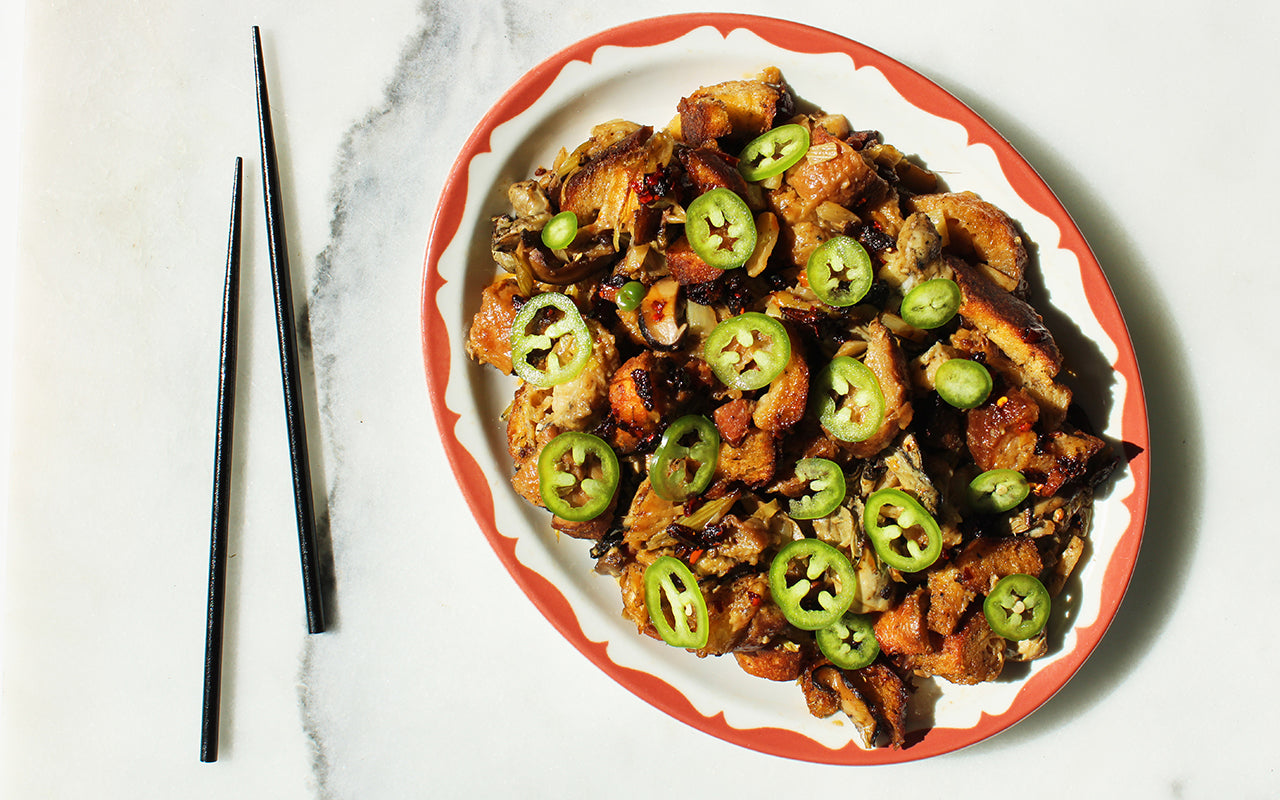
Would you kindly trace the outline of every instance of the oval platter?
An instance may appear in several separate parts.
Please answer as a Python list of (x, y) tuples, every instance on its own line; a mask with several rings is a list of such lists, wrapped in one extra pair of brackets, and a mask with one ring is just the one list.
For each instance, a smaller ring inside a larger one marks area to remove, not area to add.
[[(1070, 679), (1097, 645), (1120, 605), (1138, 556), (1146, 510), (1149, 459), (1146, 416), (1137, 364), (1120, 310), (1100, 266), (1061, 203), (1026, 161), (983, 119), (935, 83), (877, 51), (833, 33), (782, 20), (734, 14), (687, 14), (644, 20), (604, 31), (558, 52), (521, 77), (484, 116), (464, 145), (446, 181), (428, 241), (421, 295), (422, 343), (428, 388), (444, 450), (477, 523), (514, 580), (560, 634), (613, 679), (660, 710), (706, 733), (759, 752), (808, 761), (838, 764), (877, 764), (915, 760), (949, 752), (999, 733), (1034, 711)], [(1099, 433), (1122, 453), (1122, 463), (1096, 500), (1090, 552), (1066, 590), (1067, 610), (1051, 629), (1051, 652), (1016, 677), (974, 686), (929, 685), (913, 698), (908, 746), (899, 750), (860, 748), (852, 725), (810, 717), (797, 687), (749, 677), (730, 659), (700, 659), (642, 636), (622, 616), (616, 581), (593, 572), (588, 543), (556, 536), (544, 511), (529, 506), (511, 490), (502, 412), (511, 397), (514, 380), (472, 363), (463, 352), (466, 333), (484, 287), (496, 274), (488, 253), (491, 216), (507, 211), (506, 186), (551, 163), (557, 151), (587, 139), (591, 126), (617, 117), (662, 127), (675, 116), (678, 99), (701, 86), (748, 76), (776, 65), (801, 99), (849, 117), (854, 127), (878, 129), (889, 142), (944, 176), (950, 189), (974, 191), (1018, 220), (1035, 251), (1034, 299), (1076, 373), (1071, 387)]]

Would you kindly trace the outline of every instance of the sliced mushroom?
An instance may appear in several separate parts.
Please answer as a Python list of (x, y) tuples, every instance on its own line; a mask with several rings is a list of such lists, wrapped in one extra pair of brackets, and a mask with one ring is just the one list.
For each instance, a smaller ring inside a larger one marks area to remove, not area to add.
[(870, 748), (874, 746), (878, 725), (876, 715), (862, 695), (846, 679), (843, 673), (833, 666), (825, 665), (812, 670), (812, 682), (818, 690), (834, 694), (840, 711), (844, 712), (852, 722), (860, 737), (865, 748)]
[(534, 277), (542, 283), (561, 286), (573, 284), (607, 268), (616, 258), (617, 254), (610, 248), (595, 246), (582, 250), (566, 251), (570, 260), (564, 261), (539, 241), (539, 233), (532, 231), (524, 231), (518, 253), (522, 253)]
[(687, 329), (682, 299), (679, 290), (681, 285), (674, 279), (669, 277), (660, 280), (650, 287), (641, 303), (639, 316), (640, 328), (645, 339), (653, 348), (663, 351), (673, 351), (677, 348)]

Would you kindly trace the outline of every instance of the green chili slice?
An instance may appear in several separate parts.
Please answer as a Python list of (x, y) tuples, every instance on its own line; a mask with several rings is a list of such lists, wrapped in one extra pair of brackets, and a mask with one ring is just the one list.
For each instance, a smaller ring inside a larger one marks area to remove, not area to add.
[(846, 481), (842, 468), (834, 462), (824, 458), (808, 458), (798, 461), (795, 468), (796, 476), (806, 482), (809, 491), (801, 497), (790, 501), (788, 514), (795, 519), (816, 519), (828, 516), (840, 506), (846, 494)]
[(877, 554), (883, 563), (902, 572), (917, 572), (931, 566), (941, 554), (942, 540), (940, 527), (931, 514), (913, 497), (898, 489), (882, 489), (871, 494), (864, 505), (863, 526)]
[(569, 521), (583, 521), (593, 519), (605, 511), (612, 502), (620, 477), (619, 463), (613, 450), (605, 441), (591, 434), (571, 431), (559, 434), (542, 448), (538, 461), (538, 474), (540, 495), (545, 505), (554, 515)]
[(721, 187), (704, 193), (691, 202), (686, 210), (685, 233), (691, 247), (700, 258), (711, 266), (724, 270), (742, 267), (755, 249), (757, 234), (753, 214), (743, 199), (731, 190)]
[(995, 586), (983, 603), (984, 613), (993, 632), (1007, 640), (1018, 641), (1034, 637), (1045, 628), (1051, 609), (1051, 598), (1043, 584), (1034, 576), (1019, 573), (1003, 577)]
[(836, 548), (817, 539), (803, 539), (790, 542), (781, 549), (770, 565), (768, 579), (772, 597), (792, 625), (803, 630), (820, 630), (838, 621), (852, 603), (857, 594), (858, 586), (856, 575), (850, 561)]
[(575, 213), (571, 211), (563, 211), (552, 217), (544, 226), (541, 233), (541, 240), (544, 245), (553, 250), (565, 249), (572, 244), (577, 235), (579, 224)]
[(785, 124), (767, 131), (747, 144), (739, 155), (738, 170), (746, 181), (759, 181), (780, 174), (800, 160), (810, 147), (810, 135), (808, 129), (798, 124)]
[(790, 339), (785, 327), (775, 319), (759, 312), (747, 312), (719, 323), (707, 338), (704, 348), (704, 357), (716, 376), (727, 386), (744, 391), (758, 389), (768, 385), (783, 372), (791, 356)]
[(936, 389), (940, 397), (952, 406), (964, 410), (975, 408), (986, 400), (994, 385), (989, 371), (980, 363), (965, 359), (955, 358), (945, 362), (936, 371), (934, 380)]
[(936, 278), (922, 282), (910, 290), (903, 299), (900, 308), (900, 317), (914, 327), (922, 329), (931, 329), (939, 327), (950, 321), (957, 313), (962, 299), (960, 290), (955, 281), (944, 278)]
[(855, 305), (863, 299), (872, 285), (873, 273), (871, 258), (865, 249), (856, 239), (842, 235), (831, 238), (814, 249), (807, 262), (806, 274), (810, 287), (822, 302), (835, 307), (845, 307)]
[(874, 633), (874, 626), (869, 616), (850, 613), (846, 613), (836, 622), (816, 632), (815, 638), (821, 652), (838, 668), (849, 670), (857, 670), (872, 664), (880, 653), (880, 647)]
[(512, 324), (511, 341), (513, 368), (518, 376), (534, 386), (545, 388), (572, 380), (582, 371), (592, 355), (593, 343), (589, 329), (572, 300), (559, 292), (547, 292), (533, 297), (523, 305)]
[(702, 493), (710, 484), (715, 473), (721, 442), (719, 432), (710, 420), (700, 415), (687, 415), (676, 420), (664, 432), (649, 470), (649, 476), (652, 488), (661, 497), (671, 502), (682, 503)]
[(634, 310), (638, 308), (646, 295), (647, 289), (645, 285), (638, 281), (629, 281), (622, 286), (617, 295), (616, 304), (619, 309), (626, 311)]
[(982, 513), (1001, 513), (1012, 509), (1021, 503), (1030, 493), (1029, 483), (1020, 472), (1010, 469), (993, 469), (980, 474), (969, 483), (967, 491), (968, 502), (971, 508)]
[(879, 430), (884, 418), (885, 400), (878, 380), (872, 370), (860, 361), (846, 356), (841, 356), (832, 360), (818, 375), (813, 384), (815, 409), (823, 428), (834, 437), (846, 442), (858, 442), (869, 438)]
[(671, 556), (661, 556), (646, 568), (643, 578), (645, 603), (650, 620), (663, 640), (669, 645), (690, 649), (699, 649), (706, 646), (709, 635), (709, 616), (705, 599), (692, 572), (683, 562)]

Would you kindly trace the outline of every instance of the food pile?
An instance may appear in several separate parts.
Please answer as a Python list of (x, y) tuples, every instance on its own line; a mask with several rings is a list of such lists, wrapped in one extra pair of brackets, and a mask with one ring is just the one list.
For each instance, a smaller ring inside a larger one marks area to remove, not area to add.
[(1008, 663), (1045, 656), (1051, 606), (1086, 551), (1094, 487), (1109, 473), (1115, 458), (1074, 410), (1056, 342), (1029, 301), (1027, 251), (1015, 222), (973, 193), (945, 191), (938, 177), (872, 131), (801, 103), (777, 70), (701, 88), (681, 100), (665, 130), (617, 119), (594, 127), (587, 141), (509, 188), (510, 212), (493, 219), (492, 257), (501, 270), (482, 295), (466, 341), (469, 356), (519, 378), (505, 418), (516, 493), (551, 512), (554, 530), (590, 542), (597, 570), (618, 580), (624, 614), (643, 633), (701, 656), (732, 654), (742, 670), (765, 679), (797, 682), (812, 715), (847, 714), (865, 747), (908, 745), (908, 707), (914, 690), (933, 678), (968, 685), (996, 679)]

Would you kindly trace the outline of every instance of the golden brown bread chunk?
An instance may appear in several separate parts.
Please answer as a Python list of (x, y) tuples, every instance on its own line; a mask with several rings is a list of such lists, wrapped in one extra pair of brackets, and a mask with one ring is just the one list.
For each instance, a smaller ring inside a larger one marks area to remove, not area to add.
[(981, 263), (979, 267), (987, 277), (1005, 291), (1012, 291), (1021, 285), (1027, 261), (1027, 253), (1016, 225), (1002, 210), (983, 200), (973, 192), (918, 195), (910, 200), (914, 210), (928, 214), (940, 231), (944, 231), (948, 240), (948, 248), (962, 256), (973, 256)]
[(738, 445), (722, 442), (713, 483), (723, 483), (731, 481), (739, 481), (753, 488), (761, 488), (772, 479), (776, 469), (776, 439), (774, 433), (752, 428)]
[(755, 425), (759, 429), (776, 433), (783, 433), (795, 425), (803, 416), (807, 408), (807, 403), (810, 372), (799, 346), (792, 346), (790, 358), (782, 373), (772, 381), (767, 390), (757, 401), (752, 418)]
[(985, 364), (994, 376), (1013, 387), (1024, 389), (1034, 398), (1040, 409), (1039, 419), (1043, 428), (1050, 430), (1058, 428), (1064, 420), (1073, 397), (1072, 391), (1067, 387), (1042, 371), (1025, 370), (1009, 358), (983, 333), (973, 328), (962, 327), (957, 329), (950, 339), (950, 345), (964, 357), (978, 360)]
[(958, 625), (961, 617), (974, 597), (958, 580), (959, 572), (954, 563), (941, 567), (936, 567), (929, 571), (927, 581), (929, 600), (926, 622), (929, 630), (945, 635), (953, 633)]
[(669, 403), (658, 358), (653, 351), (646, 350), (629, 359), (617, 369), (610, 380), (608, 392), (612, 417), (617, 424), (641, 440), (661, 431), (665, 424), (664, 415)]
[(753, 676), (775, 681), (793, 681), (799, 677), (803, 667), (805, 656), (799, 649), (788, 649), (780, 646), (774, 648), (752, 651), (737, 650), (733, 653), (742, 670)]
[(480, 309), (473, 318), (466, 344), (467, 355), (482, 364), (492, 365), (504, 374), (511, 374), (512, 368), (510, 337), (511, 326), (518, 313), (517, 301), (522, 303), (526, 298), (520, 293), (516, 279), (509, 275), (501, 275), (483, 290)]
[(746, 635), (751, 622), (761, 608), (762, 600), (768, 593), (767, 579), (762, 574), (742, 575), (734, 580), (720, 584), (704, 592), (709, 618), (709, 633), (707, 645), (699, 651), (699, 655), (721, 655), (735, 650)]
[(929, 600), (927, 622), (929, 630), (945, 635), (953, 633), (962, 616), (977, 597), (987, 594), (998, 580), (1010, 574), (1023, 573), (1039, 577), (1043, 568), (1038, 548), (1029, 538), (975, 539), (968, 544), (951, 565), (930, 571), (928, 578)]
[(686, 237), (681, 236), (666, 249), (666, 262), (671, 275), (681, 285), (699, 284), (715, 280), (723, 275), (724, 271), (708, 264), (695, 252)]
[(718, 188), (727, 188), (741, 196), (747, 195), (747, 183), (738, 170), (727, 161), (723, 153), (708, 147), (680, 149), (678, 156), (687, 176), (699, 194)]
[(567, 177), (561, 191), (560, 210), (573, 211), (581, 222), (595, 221), (600, 228), (631, 234), (634, 241), (643, 242), (652, 238), (661, 215), (661, 211), (642, 204), (634, 188), (642, 177), (665, 166), (671, 160), (674, 144), (666, 133), (654, 133), (651, 127), (645, 125), (606, 149), (601, 154)]
[(893, 655), (928, 653), (931, 649), (926, 623), (926, 596), (924, 587), (918, 587), (903, 598), (897, 605), (879, 616), (875, 623), (875, 637), (884, 653)]
[(976, 539), (969, 543), (954, 563), (958, 571), (957, 581), (975, 595), (987, 595), (1000, 579), (1015, 574), (1026, 574), (1039, 577), (1043, 567), (1039, 551), (1035, 543), (1028, 538), (1014, 537), (991, 539)]
[(959, 630), (944, 637), (940, 648), (934, 652), (900, 657), (903, 663), (921, 676), (936, 676), (957, 684), (974, 684), (996, 679), (1003, 668), (1005, 641), (991, 630), (983, 613), (979, 610), (970, 614)]
[(772, 128), (775, 115), (790, 101), (784, 88), (759, 81), (735, 80), (700, 88), (679, 101), (680, 137), (692, 147), (726, 138), (740, 144)]
[(1011, 387), (968, 413), (966, 435), (968, 449), (979, 469), (1014, 469), (1023, 473), (1038, 496), (1047, 497), (1053, 495), (1064, 485), (1086, 473), (1093, 458), (1104, 450), (1105, 442), (1087, 433), (1069, 428), (1040, 433), (1036, 428), (1039, 412), (1038, 406), (1026, 391)]
[(909, 425), (913, 416), (913, 409), (909, 399), (911, 382), (904, 357), (895, 339), (886, 326), (877, 319), (867, 325), (867, 350), (863, 362), (877, 377), (885, 402), (885, 413), (880, 428), (869, 439), (847, 445), (847, 450), (856, 458), (869, 458), (880, 452), (904, 429)]
[(1061, 369), (1062, 355), (1041, 317), (1028, 303), (1001, 289), (977, 271), (965, 265), (955, 264), (955, 281), (960, 285), (962, 297), (959, 313), (992, 341), (1013, 361), (1026, 370), (1051, 379)]
[(785, 172), (785, 182), (792, 187), (802, 202), (801, 215), (806, 216), (814, 211), (821, 203), (829, 201), (841, 206), (848, 206), (861, 196), (877, 179), (875, 169), (863, 159), (862, 155), (847, 143), (837, 139), (821, 128), (815, 128), (811, 134), (811, 146), (805, 157)]

